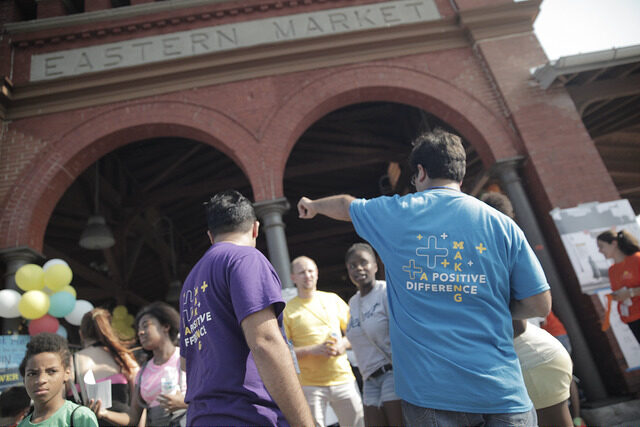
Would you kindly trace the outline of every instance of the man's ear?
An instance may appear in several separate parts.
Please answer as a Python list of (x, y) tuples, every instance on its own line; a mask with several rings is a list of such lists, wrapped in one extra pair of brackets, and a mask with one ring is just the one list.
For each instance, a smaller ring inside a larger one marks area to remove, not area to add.
[(252, 238), (257, 238), (259, 230), (260, 222), (256, 220), (253, 224), (252, 234)]
[(421, 164), (418, 164), (417, 167), (418, 170), (417, 181), (421, 182), (428, 178), (428, 176), (425, 169), (424, 168)]
[(215, 243), (214, 240), (213, 236), (210, 230), (207, 230), (207, 234), (212, 245), (213, 244)]

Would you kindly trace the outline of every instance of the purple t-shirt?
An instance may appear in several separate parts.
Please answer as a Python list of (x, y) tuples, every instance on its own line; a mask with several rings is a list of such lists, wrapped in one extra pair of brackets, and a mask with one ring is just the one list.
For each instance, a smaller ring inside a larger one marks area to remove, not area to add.
[(273, 305), (279, 324), (282, 330), (282, 314), (285, 304), (282, 298), (280, 280), (268, 260), (255, 248), (221, 242), (213, 245), (192, 269), (184, 284), (180, 297), (181, 319), (180, 353), (186, 359), (188, 388), (185, 400), (189, 405), (187, 415), (187, 426), (216, 425), (288, 425), (283, 415), (269, 394), (262, 381), (242, 331), (241, 322), (249, 315)]

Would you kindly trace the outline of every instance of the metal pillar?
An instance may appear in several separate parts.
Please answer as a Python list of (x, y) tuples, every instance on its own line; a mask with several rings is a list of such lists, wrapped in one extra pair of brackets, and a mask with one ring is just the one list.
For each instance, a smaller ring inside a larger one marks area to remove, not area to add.
[(294, 287), (290, 277), (290, 260), (285, 232), (284, 231), (285, 225), (282, 219), (282, 214), (290, 209), (290, 205), (286, 198), (280, 198), (278, 199), (258, 202), (254, 204), (254, 208), (262, 223), (261, 227), (265, 232), (269, 258), (280, 278), (284, 289)]
[(557, 312), (561, 312), (564, 325), (570, 338), (572, 346), (572, 356), (576, 373), (581, 380), (581, 384), (589, 400), (593, 401), (607, 398), (607, 393), (579, 325), (545, 241), (517, 171), (524, 158), (521, 157), (496, 162), (492, 172), (499, 177), (513, 205), (519, 224), (539, 259), (551, 288), (553, 300), (553, 306)]
[[(5, 263), (6, 269), (4, 280), (4, 289), (13, 289), (20, 291), (15, 281), (15, 273), (23, 265), (43, 260), (44, 256), (30, 248), (25, 246), (9, 248), (0, 250), (0, 258)], [(20, 322), (20, 318), (6, 319), (2, 318), (2, 335), (16, 334)]]

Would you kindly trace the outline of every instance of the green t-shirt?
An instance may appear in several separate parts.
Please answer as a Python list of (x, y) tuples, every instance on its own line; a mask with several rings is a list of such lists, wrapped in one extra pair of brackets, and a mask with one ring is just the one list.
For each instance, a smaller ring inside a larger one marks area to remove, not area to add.
[(55, 412), (51, 417), (39, 423), (31, 423), (32, 414), (30, 414), (19, 423), (18, 427), (29, 427), (33, 426), (46, 427), (71, 427), (71, 415), (75, 408), (79, 407), (73, 414), (73, 427), (98, 427), (97, 419), (93, 411), (92, 411), (87, 407), (81, 406), (70, 401), (66, 400), (62, 407)]

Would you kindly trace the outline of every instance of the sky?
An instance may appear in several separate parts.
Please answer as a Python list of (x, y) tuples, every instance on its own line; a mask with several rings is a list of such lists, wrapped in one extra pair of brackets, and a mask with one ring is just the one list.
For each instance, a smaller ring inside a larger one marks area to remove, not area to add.
[(534, 30), (542, 46), (550, 60), (569, 55), (632, 45), (640, 45), (640, 0), (543, 0), (540, 12), (534, 24)]

